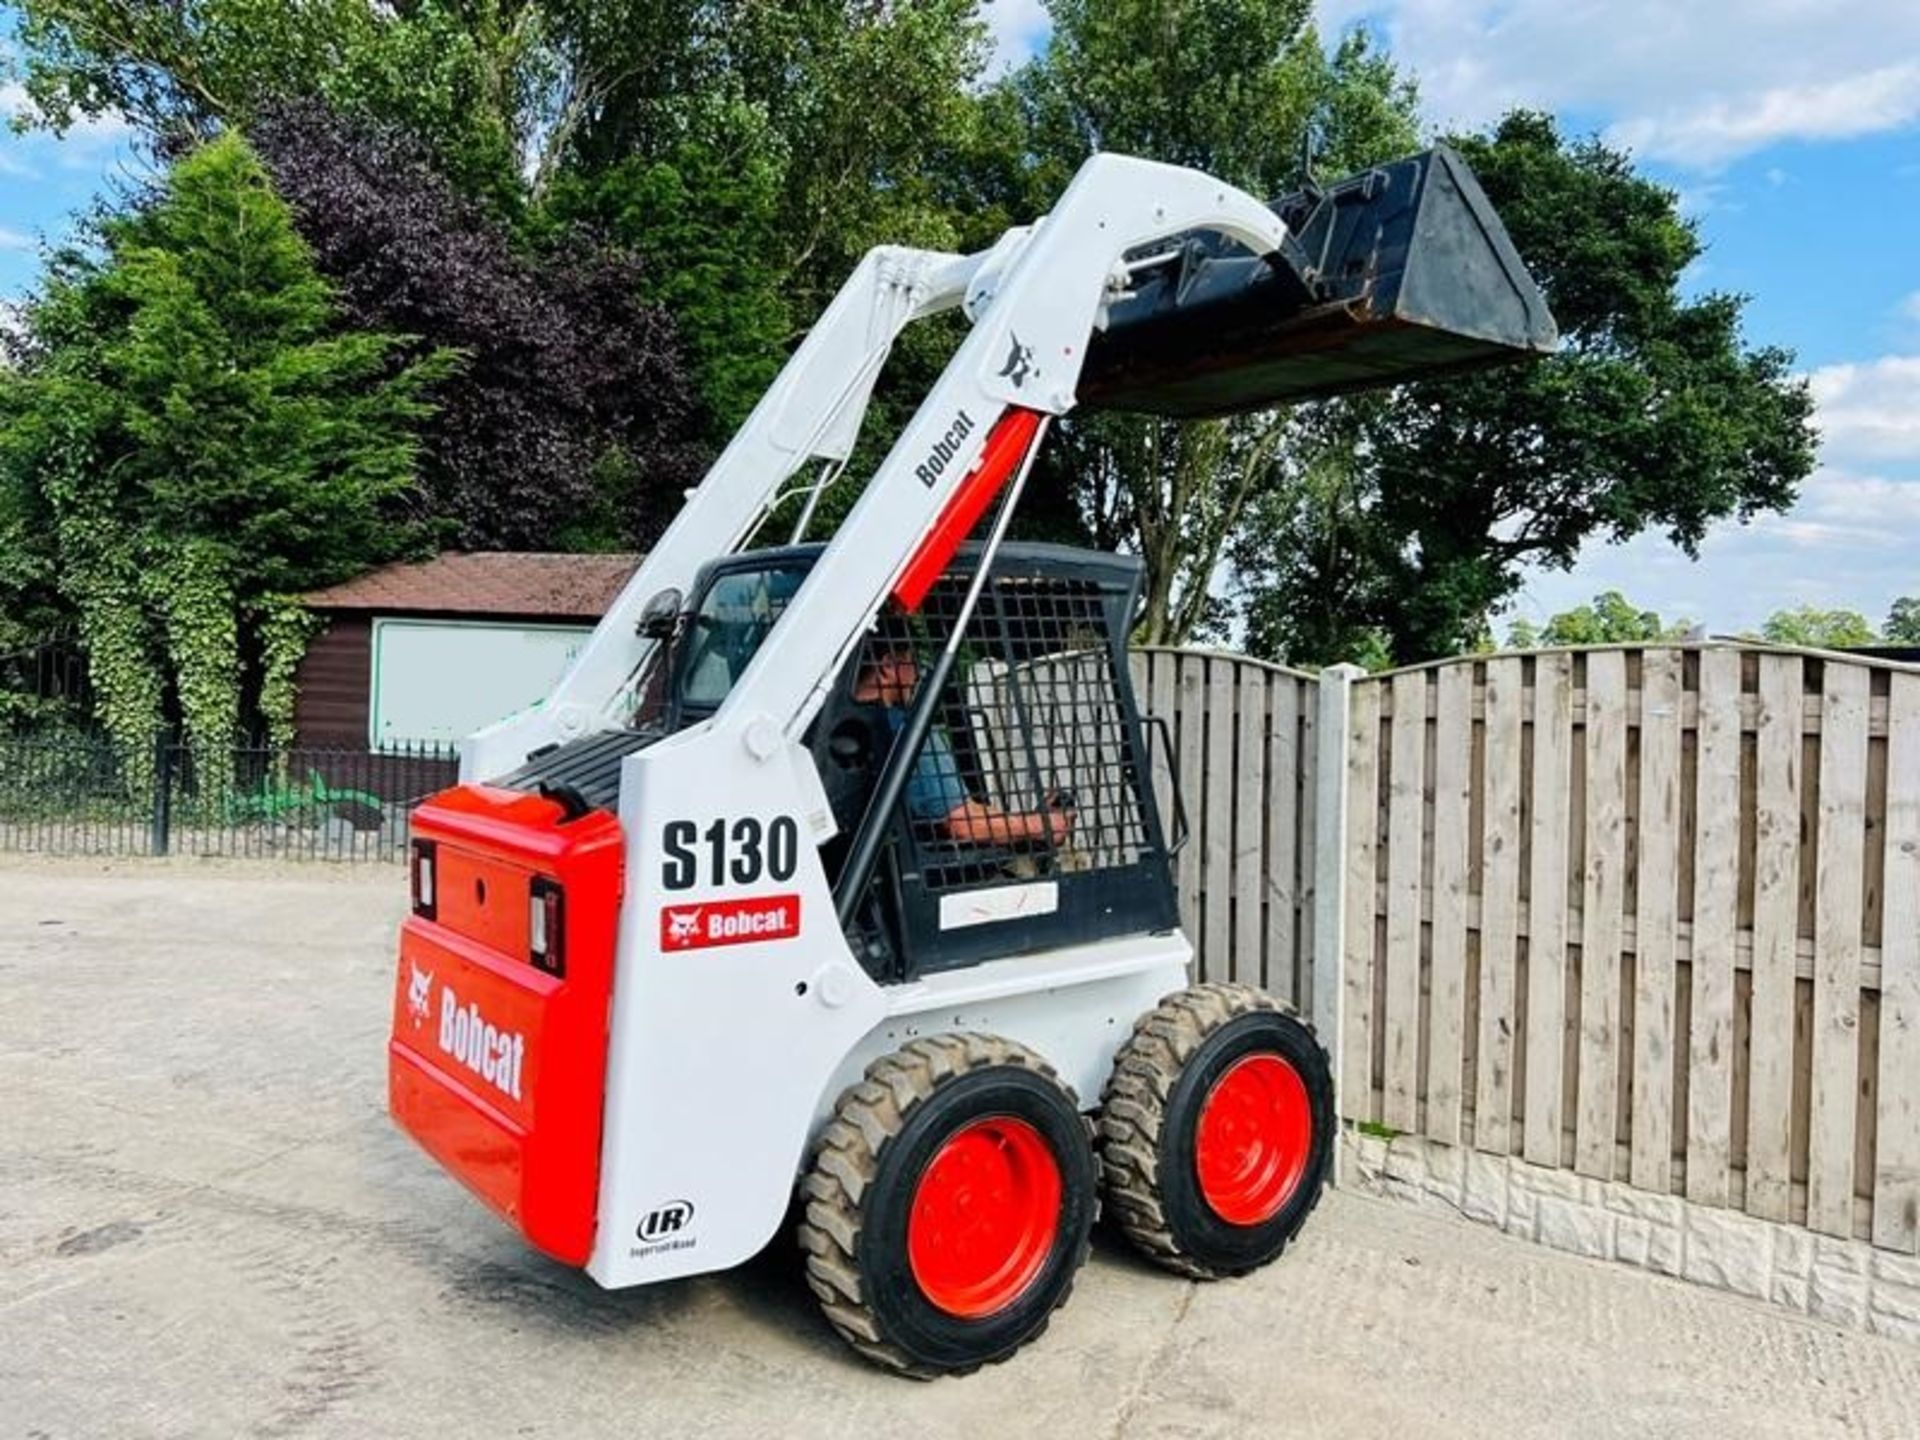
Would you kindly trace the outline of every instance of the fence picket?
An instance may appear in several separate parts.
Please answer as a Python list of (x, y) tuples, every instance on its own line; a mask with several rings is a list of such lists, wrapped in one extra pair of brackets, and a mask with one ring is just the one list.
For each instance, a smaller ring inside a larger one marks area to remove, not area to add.
[(1887, 735), (1886, 859), (1882, 924), (1879, 1083), (1872, 1239), (1878, 1245), (1910, 1254), (1920, 1248), (1920, 675), (1896, 674), (1890, 677)]
[(1673, 649), (1647, 650), (1642, 661), (1639, 792), (1635, 932), (1634, 1059), (1631, 1116), (1630, 1178), (1634, 1186), (1666, 1195), (1671, 1185), (1676, 922), (1679, 854), (1683, 683), (1681, 654)]
[(1528, 1055), (1523, 1113), (1524, 1155), (1532, 1163), (1551, 1167), (1561, 1164), (1564, 1103), (1564, 1058), (1569, 825), (1573, 699), (1570, 655), (1547, 653), (1536, 657), (1533, 716), (1533, 761), (1527, 947), (1528, 982), (1526, 1027)]
[(1265, 810), (1267, 832), (1265, 873), (1260, 877), (1265, 899), (1265, 984), (1272, 992), (1288, 997), (1306, 1014), (1308, 967), (1294, 963), (1303, 950), (1296, 917), (1300, 894), (1300, 836), (1305, 833), (1310, 853), (1313, 833), (1300, 808), (1311, 801), (1300, 785), (1301, 763), (1297, 725), (1303, 685), (1291, 676), (1271, 676), (1265, 688), (1269, 707), (1264, 770), (1269, 794)]
[(1348, 744), (1349, 845), (1346, 863), (1345, 940), (1341, 1089), (1344, 1118), (1360, 1121), (1374, 1120), (1373, 1091), (1374, 978), (1376, 955), (1376, 881), (1379, 827), (1380, 684), (1359, 681), (1351, 686)]
[(1232, 898), (1236, 871), (1234, 863), (1235, 821), (1235, 732), (1236, 664), (1224, 658), (1211, 657), (1204, 662), (1207, 672), (1205, 699), (1206, 759), (1202, 762), (1204, 779), (1204, 817), (1199, 938), (1201, 945), (1201, 974), (1209, 980), (1240, 979), (1239, 962), (1233, 953)]
[(1856, 1086), (1859, 1070), (1859, 1028), (1869, 671), (1837, 661), (1823, 664), (1814, 955), (1813, 1040), (1808, 1189), (1808, 1225), (1820, 1233), (1849, 1238), (1853, 1233)]
[(1297, 796), (1298, 824), (1289, 827), (1288, 843), (1293, 846), (1294, 858), (1291, 873), (1295, 878), (1295, 901), (1289, 912), (1295, 926), (1290, 951), (1294, 959), (1294, 1004), (1303, 1015), (1315, 1015), (1320, 1001), (1314, 990), (1315, 923), (1318, 867), (1316, 859), (1319, 791), (1317, 781), (1318, 684), (1288, 676), (1283, 686), (1299, 713), (1299, 722), (1287, 732), (1293, 740), (1293, 778), (1289, 793)]
[(1795, 1033), (1803, 690), (1803, 666), (1798, 655), (1761, 655), (1759, 659), (1759, 709), (1757, 713), (1754, 882), (1746, 1187), (1746, 1212), (1761, 1218), (1785, 1222), (1789, 1210)]
[(1690, 1026), (1686, 1188), (1689, 1199), (1721, 1207), (1728, 1203), (1730, 1177), (1735, 948), (1739, 838), (1740, 656), (1736, 651), (1717, 647), (1700, 653), (1693, 897), (1690, 962)]
[(1430, 949), (1426, 1135), (1452, 1143), (1459, 1142), (1462, 1112), (1469, 870), (1469, 823), (1471, 806), (1473, 666), (1453, 664), (1438, 671), (1435, 711), (1434, 804)]
[(1147, 714), (1165, 725), (1164, 738), (1158, 726), (1153, 727), (1149, 745), (1154, 757), (1152, 770), (1156, 806), (1167, 842), (1171, 844), (1175, 836), (1174, 784), (1178, 762), (1177, 690), (1175, 684), (1175, 658), (1164, 650), (1140, 650), (1130, 653), (1130, 663), (1135, 683)]
[(1621, 923), (1624, 894), (1625, 833), (1626, 675), (1624, 652), (1610, 649), (1587, 654), (1585, 748), (1586, 760), (1585, 857), (1582, 881), (1581, 999), (1576, 1131), (1576, 1170), (1601, 1179), (1611, 1179), (1616, 1147), (1621, 979)]
[(1204, 812), (1205, 657), (1180, 653), (1175, 659), (1174, 678), (1179, 773), (1194, 832), (1176, 860), (1182, 927), (1196, 950), (1195, 977), (1207, 978), (1200, 910), (1202, 887), (1202, 860), (1205, 845)]
[(1263, 874), (1268, 868), (1263, 836), (1273, 807), (1266, 766), (1268, 748), (1267, 677), (1250, 667), (1240, 667), (1234, 701), (1237, 711), (1238, 763), (1233, 782), (1236, 793), (1232, 860), (1233, 926), (1233, 979), (1257, 986), (1265, 984), (1262, 937), (1267, 888)]
[(1387, 845), (1387, 919), (1383, 1120), (1389, 1125), (1409, 1132), (1418, 1129), (1418, 1071), (1421, 977), (1422, 854), (1424, 829), (1427, 672), (1415, 671), (1396, 674), (1390, 682), (1392, 706)]
[(1520, 1024), (1516, 1003), (1519, 882), (1523, 848), (1521, 799), (1524, 680), (1520, 658), (1499, 656), (1486, 661), (1485, 678), (1481, 900), (1474, 1145), (1501, 1155), (1511, 1151), (1512, 1084), (1515, 1040)]

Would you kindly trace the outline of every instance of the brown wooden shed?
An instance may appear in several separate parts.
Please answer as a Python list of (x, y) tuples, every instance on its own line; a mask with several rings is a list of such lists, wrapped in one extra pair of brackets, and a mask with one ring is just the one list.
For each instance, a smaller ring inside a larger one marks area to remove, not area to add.
[[(425, 562), (399, 562), (300, 598), (325, 621), (308, 648), (296, 675), (296, 743), (302, 747), (379, 748), (382, 738), (375, 730), (383, 629), (402, 624), (415, 631), (415, 642), (435, 631), (460, 639), (472, 653), (510, 656), (520, 635), (550, 646), (585, 634), (608, 608), (637, 567), (640, 555), (483, 552), (447, 552)], [(458, 685), (442, 687), (456, 703), (461, 698)]]

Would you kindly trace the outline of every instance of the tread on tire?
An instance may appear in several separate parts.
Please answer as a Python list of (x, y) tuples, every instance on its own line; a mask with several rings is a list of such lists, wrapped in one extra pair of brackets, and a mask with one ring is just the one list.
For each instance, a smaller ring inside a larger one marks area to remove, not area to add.
[[(1240, 984), (1208, 982), (1169, 995), (1139, 1020), (1118, 1054), (1104, 1094), (1098, 1129), (1104, 1195), (1108, 1213), (1143, 1255), (1177, 1274), (1203, 1280), (1244, 1273), (1278, 1258), (1318, 1203), (1330, 1165), (1334, 1126), (1330, 1067), (1325, 1053), (1306, 1026), (1262, 991)], [(1211, 1212), (1199, 1192), (1192, 1142), (1212, 1071), (1236, 1058), (1269, 1052), (1280, 1054), (1301, 1077), (1312, 1109), (1311, 1147), (1301, 1179), (1277, 1214), (1256, 1226), (1232, 1227)]]
[[(831, 1324), (856, 1351), (877, 1364), (916, 1379), (964, 1373), (1005, 1359), (1044, 1331), (1052, 1313), (1070, 1294), (1075, 1273), (1088, 1254), (1090, 1228), (1098, 1207), (1098, 1175), (1091, 1124), (1079, 1112), (1072, 1093), (1038, 1054), (1016, 1042), (981, 1033), (953, 1033), (918, 1039), (870, 1064), (863, 1079), (844, 1091), (818, 1139), (800, 1192), (805, 1208), (797, 1231), (810, 1285)], [(918, 1290), (896, 1243), (920, 1178), (914, 1152), (935, 1146), (959, 1124), (1020, 1106), (1031, 1107), (1029, 1120), (1051, 1129), (1054, 1155), (1064, 1182), (1060, 1233), (1040, 1277), (1002, 1311), (974, 1323), (940, 1315)]]

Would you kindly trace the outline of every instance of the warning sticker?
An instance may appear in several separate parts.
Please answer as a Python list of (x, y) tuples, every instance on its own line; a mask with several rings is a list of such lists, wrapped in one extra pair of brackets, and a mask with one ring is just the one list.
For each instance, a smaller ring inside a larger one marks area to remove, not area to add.
[(660, 943), (663, 952), (792, 938), (799, 933), (800, 899), (798, 893), (666, 907), (661, 910)]

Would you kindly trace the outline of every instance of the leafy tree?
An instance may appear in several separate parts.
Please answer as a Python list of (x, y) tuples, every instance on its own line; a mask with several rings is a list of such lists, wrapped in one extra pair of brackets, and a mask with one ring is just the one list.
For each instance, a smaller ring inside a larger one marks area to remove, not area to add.
[(1643, 643), (1684, 638), (1692, 626), (1687, 620), (1667, 625), (1656, 611), (1636, 609), (1618, 589), (1598, 593), (1592, 602), (1552, 616), (1545, 626), (1538, 629), (1523, 619), (1515, 621), (1509, 630), (1508, 643), (1511, 648)]
[[(69, 706), (41, 694), (40, 669), (44, 654), (70, 637), (71, 615), (61, 599), (56, 582), (57, 558), (49, 541), (46, 510), (35, 490), (9, 468), (0, 463), (0, 732), (81, 718), (68, 713)], [(0, 365), (0, 426), (3, 422), (10, 384), (4, 365)]]
[[(657, 262), (641, 277), (646, 294), (670, 307), (687, 338), (717, 442), (736, 428), (795, 343), (868, 248), (883, 242), (951, 249), (966, 239), (968, 204), (940, 186), (944, 157), (973, 121), (971, 87), (987, 56), (975, 0), (906, 0), (881, 7), (862, 0), (798, 0), (779, 6), (736, 0), (656, 5), (650, 0), (570, 0), (551, 5), (570, 62), (561, 122), (569, 141), (547, 195), (546, 212), (561, 222), (585, 221)], [(922, 336), (909, 332), (899, 363), (907, 388), (926, 377), (932, 357)]]
[(23, 84), (40, 122), (62, 131), (80, 117), (120, 112), (167, 153), (210, 137), (224, 124), (245, 126), (266, 106), (285, 97), (318, 95), (349, 113), (395, 124), (432, 146), (439, 161), (468, 190), (510, 206), (518, 203), (521, 171), (539, 145), (554, 66), (543, 6), (530, 0), (414, 0), (385, 6), (358, 0), (176, 0), (19, 0)]
[(462, 352), (465, 364), (439, 391), (440, 412), (424, 431), (423, 475), (436, 513), (451, 520), (456, 541), (465, 548), (596, 548), (649, 545), (677, 510), (684, 487), (698, 476), (698, 421), (674, 325), (665, 312), (641, 299), (645, 271), (635, 257), (576, 229), (556, 229), (536, 247), (519, 246), (500, 222), (437, 175), (422, 148), (396, 132), (346, 120), (318, 102), (291, 102), (263, 111), (250, 134), (353, 323), (374, 330), (398, 330)]
[[(589, 228), (662, 260), (640, 270), (640, 292), (672, 313), (688, 352), (691, 381), (709, 416), (709, 439), (717, 446), (739, 426), (779, 369), (798, 323), (798, 306), (774, 260), (782, 246), (782, 194), (786, 170), (772, 150), (751, 142), (735, 150), (715, 143), (711, 136), (689, 136), (671, 152), (655, 158), (631, 157), (594, 176), (567, 174), (557, 178), (547, 211), (554, 222)], [(763, 118), (748, 108), (727, 106), (716, 119), (718, 125), (748, 132), (765, 125)]]
[(1900, 597), (1893, 602), (1883, 629), (1883, 637), (1887, 644), (1912, 646), (1920, 644), (1920, 597)]
[(1762, 638), (1776, 644), (1828, 649), (1841, 649), (1875, 644), (1879, 640), (1870, 623), (1858, 612), (1845, 609), (1823, 609), (1806, 605), (1773, 613), (1762, 625)]
[[(1261, 0), (1198, 6), (1148, 0), (1048, 0), (1055, 28), (1048, 49), (983, 100), (986, 137), (955, 166), (988, 201), (981, 212), (998, 226), (1044, 212), (1081, 162), (1098, 149), (1114, 150), (1204, 169), (1256, 194), (1275, 196), (1303, 182), (1307, 135), (1314, 132), (1321, 171), (1344, 173), (1416, 148), (1414, 86), (1356, 31), (1329, 58), (1311, 21), (1311, 0)], [(1037, 472), (1037, 488), (1071, 495), (1086, 531), (1098, 544), (1137, 549), (1146, 562), (1148, 598), (1136, 638), (1145, 643), (1176, 643), (1222, 628), (1226, 609), (1212, 582), (1227, 545), (1262, 496), (1298, 485), (1302, 466), (1290, 410), (1223, 421), (1182, 422), (1118, 415), (1070, 419)], [(1003, 133), (1019, 142), (1013, 155), (990, 140)]]
[[(202, 784), (214, 793), (242, 719), (245, 676), (285, 677), (299, 641), (287, 594), (342, 578), (403, 551), (414, 537), (416, 428), (430, 413), (429, 388), (449, 371), (449, 357), (434, 353), (401, 367), (398, 336), (342, 331), (333, 297), (256, 158), (232, 135), (182, 158), (144, 207), (103, 223), (99, 256), (66, 253), (28, 307), (15, 370), (0, 379), (0, 522), (34, 526), (30, 554), (77, 617), (104, 723), (134, 758), (172, 704), (197, 750)], [(266, 719), (284, 733), (289, 695), (270, 682)]]
[(1374, 627), (1391, 633), (1397, 660), (1414, 661), (1467, 648), (1531, 566), (1570, 566), (1588, 539), (1621, 540), (1654, 528), (1692, 555), (1710, 524), (1789, 507), (1815, 459), (1811, 396), (1784, 349), (1747, 346), (1741, 333), (1744, 300), (1720, 293), (1684, 300), (1677, 283), (1702, 246), (1672, 191), (1635, 173), (1628, 157), (1595, 139), (1568, 142), (1547, 116), (1515, 112), (1488, 135), (1457, 139), (1550, 302), (1563, 334), (1562, 351), (1547, 360), (1318, 407), (1304, 446), (1346, 458), (1326, 464), (1339, 483), (1304, 488), (1256, 515), (1235, 549), (1250, 642), (1257, 651), (1308, 661), (1338, 660)]

